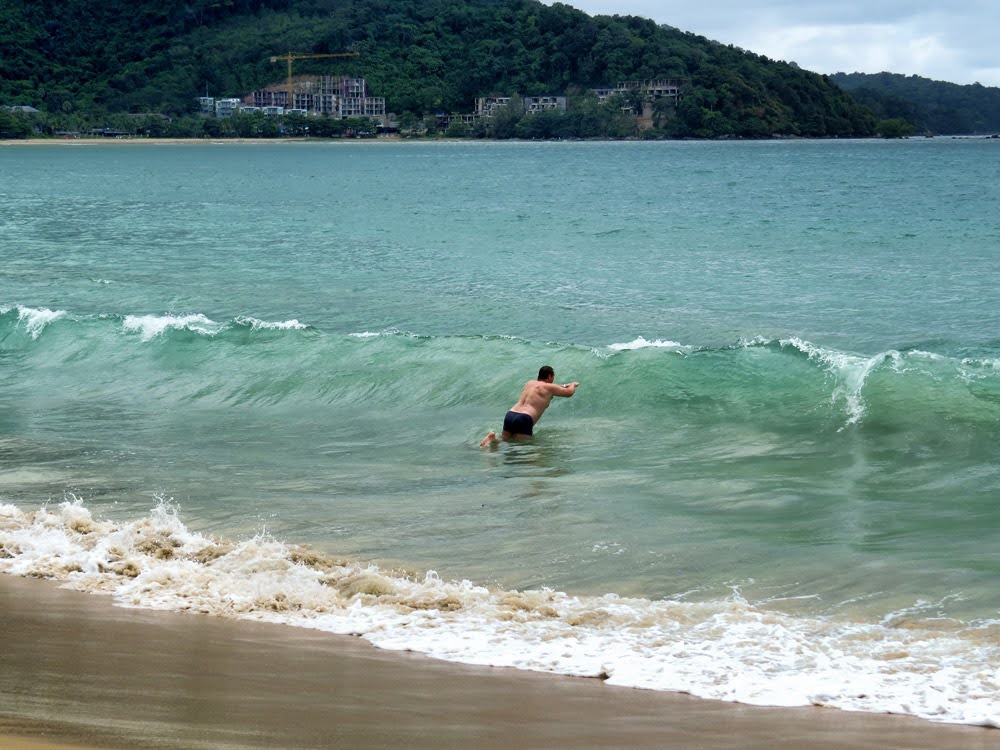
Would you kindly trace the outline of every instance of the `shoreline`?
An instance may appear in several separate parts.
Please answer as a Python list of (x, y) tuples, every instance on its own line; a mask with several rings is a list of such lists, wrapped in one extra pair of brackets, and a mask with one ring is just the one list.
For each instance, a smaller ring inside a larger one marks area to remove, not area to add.
[[(296, 138), (61, 138), (29, 138), (27, 139), (0, 139), (0, 147), (17, 146), (85, 146), (108, 145), (193, 145), (197, 144), (208, 145), (231, 144), (271, 144), (321, 142), (321, 139)], [(372, 142), (400, 139), (391, 137), (356, 139), (351, 138), (337, 139), (322, 139), (322, 142)]]
[(0, 574), (0, 604), (5, 614), (3, 647), (0, 651), (0, 746), (18, 750), (114, 750), (140, 746), (165, 750), (235, 750), (239, 748), (323, 748), (441, 750), (532, 748), (663, 748), (668, 747), (856, 750), (875, 748), (918, 750), (958, 746), (971, 750), (996, 747), (996, 729), (937, 723), (905, 716), (848, 712), (823, 708), (768, 708), (698, 699), (687, 695), (608, 686), (599, 680), (442, 662), (417, 654), (379, 650), (361, 639), (282, 625), (228, 620), (197, 614), (119, 608), (108, 598), (62, 589), (55, 583)]
[(258, 145), (299, 143), (401, 143), (588, 143), (592, 142), (611, 143), (738, 143), (761, 142), (829, 142), (833, 141), (850, 142), (859, 140), (876, 142), (899, 141), (962, 140), (984, 140), (999, 139), (1000, 135), (955, 135), (915, 136), (898, 139), (888, 139), (876, 137), (862, 138), (827, 138), (781, 137), (754, 139), (670, 139), (645, 141), (641, 139), (594, 139), (564, 140), (554, 139), (528, 140), (512, 139), (508, 140), (455, 138), (407, 138), (397, 135), (388, 135), (364, 138), (318, 138), (298, 137), (276, 138), (151, 138), (139, 137), (117, 138), (48, 138), (0, 139), (0, 147), (35, 146), (160, 145), (218, 145), (241, 144)]

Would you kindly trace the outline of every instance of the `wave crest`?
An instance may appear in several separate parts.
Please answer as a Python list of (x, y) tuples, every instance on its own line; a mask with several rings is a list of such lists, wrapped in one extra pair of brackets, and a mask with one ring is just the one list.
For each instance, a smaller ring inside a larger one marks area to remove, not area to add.
[(53, 310), (46, 308), (35, 308), (18, 305), (13, 308), (9, 307), (0, 307), (0, 316), (5, 316), (15, 310), (17, 314), (17, 325), (22, 326), (32, 339), (38, 339), (46, 327), (52, 323), (67, 315), (66, 311), (60, 310)]
[(200, 314), (178, 316), (170, 315), (134, 315), (126, 316), (122, 324), (122, 330), (127, 333), (139, 333), (142, 341), (149, 341), (161, 335), (168, 330), (186, 330), (210, 336), (214, 336), (224, 329), (224, 325), (215, 322)]

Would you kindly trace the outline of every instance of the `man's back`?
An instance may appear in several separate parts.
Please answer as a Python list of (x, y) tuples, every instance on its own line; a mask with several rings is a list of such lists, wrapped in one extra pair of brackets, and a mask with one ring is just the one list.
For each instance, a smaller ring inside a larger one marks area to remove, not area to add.
[(518, 403), (510, 410), (527, 414), (532, 417), (533, 422), (537, 422), (551, 402), (553, 395), (555, 395), (554, 388), (559, 388), (551, 383), (539, 380), (532, 380), (525, 384)]

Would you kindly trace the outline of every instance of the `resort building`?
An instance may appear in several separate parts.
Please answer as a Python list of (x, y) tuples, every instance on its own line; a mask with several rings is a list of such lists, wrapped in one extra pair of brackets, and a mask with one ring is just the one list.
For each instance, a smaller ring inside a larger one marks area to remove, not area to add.
[(370, 96), (365, 79), (346, 76), (323, 76), (319, 77), (300, 77), (293, 82), (293, 101), (289, 102), (289, 93), (286, 84), (276, 84), (254, 92), (247, 97), (247, 103), (259, 108), (281, 107), (288, 111), (299, 110), (309, 114), (316, 114), (340, 119), (352, 117), (367, 117), (382, 119), (386, 117), (385, 98)]
[[(300, 76), (292, 81), (291, 97), (286, 83), (277, 83), (251, 93), (242, 100), (233, 98), (199, 97), (200, 114), (209, 117), (228, 117), (237, 112), (259, 112), (269, 115), (296, 114), (325, 116), (335, 118), (370, 118), (389, 126), (385, 98), (371, 96), (364, 78), (342, 76)], [(476, 98), (474, 113), (452, 114), (438, 113), (435, 126), (440, 130), (457, 121), (471, 125), (481, 118), (491, 118), (500, 109), (519, 101), (525, 114), (547, 111), (568, 111), (568, 97), (564, 95), (532, 96), (515, 96), (492, 95)], [(667, 99), (676, 105), (681, 98), (684, 81), (677, 79), (647, 79), (620, 82), (616, 85), (591, 89), (602, 104), (614, 95), (632, 95), (639, 91), (645, 102), (643, 111), (634, 113), (648, 119), (653, 100)], [(632, 112), (635, 96), (629, 96), (630, 104), (622, 108)]]
[(241, 110), (241, 100), (237, 98), (217, 98), (207, 96), (203, 97), (199, 97), (199, 106), (200, 114), (207, 117), (218, 117), (220, 118), (229, 117)]
[[(558, 110), (565, 111), (567, 107), (567, 96), (528, 96), (520, 99), (524, 112), (528, 114), (546, 110)], [(511, 105), (514, 100), (513, 96), (490, 96), (477, 98), (474, 117), (492, 117), (498, 109)]]
[(475, 117), (491, 117), (498, 109), (509, 106), (512, 100), (511, 96), (489, 96), (485, 97), (480, 97), (476, 99)]
[(567, 96), (536, 96), (534, 97), (526, 97), (523, 99), (525, 112), (529, 114), (548, 110), (567, 111)]
[(629, 92), (636, 91), (643, 93), (647, 101), (665, 98), (670, 99), (676, 106), (681, 96), (681, 89), (684, 82), (678, 79), (649, 79), (651, 80), (629, 81), (621, 82), (612, 87), (601, 87), (593, 89), (601, 104), (612, 95), (623, 95)]
[(385, 125), (388, 121), (385, 98), (370, 96), (365, 79), (346, 76), (321, 76), (317, 77), (300, 77), (293, 81), (292, 102), (286, 84), (276, 84), (253, 92), (242, 99), (232, 98), (199, 97), (199, 112), (206, 117), (228, 117), (238, 112), (249, 113), (258, 112), (268, 115), (299, 114), (304, 115), (321, 115), (339, 119), (357, 117), (367, 117), (379, 120)]
[(234, 114), (240, 112), (241, 100), (237, 98), (223, 98), (215, 100), (215, 117), (222, 118), (230, 117)]

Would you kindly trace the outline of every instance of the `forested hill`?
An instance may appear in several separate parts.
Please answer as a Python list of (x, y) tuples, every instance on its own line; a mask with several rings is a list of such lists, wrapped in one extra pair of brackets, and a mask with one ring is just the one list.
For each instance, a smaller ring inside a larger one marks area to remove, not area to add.
[(961, 85), (918, 77), (883, 72), (878, 74), (838, 73), (831, 77), (837, 84), (850, 91), (856, 99), (873, 109), (882, 117), (905, 119), (919, 130), (945, 134), (1000, 134), (1000, 88), (983, 86), (979, 84)]
[(192, 112), (200, 95), (239, 96), (284, 78), (284, 65), (271, 63), (268, 57), (291, 51), (316, 54), (357, 51), (358, 58), (299, 61), (295, 73), (348, 73), (366, 78), (374, 95), (386, 97), (388, 110), (399, 113), (471, 112), (476, 97), (491, 94), (549, 95), (635, 79), (676, 78), (685, 80), (684, 99), (674, 112), (662, 113), (664, 133), (671, 136), (865, 136), (875, 133), (875, 116), (825, 77), (638, 17), (590, 16), (565, 4), (546, 5), (533, 0), (105, 0), (0, 0), (0, 104), (30, 105), (49, 113), (114, 112), (181, 114)]

